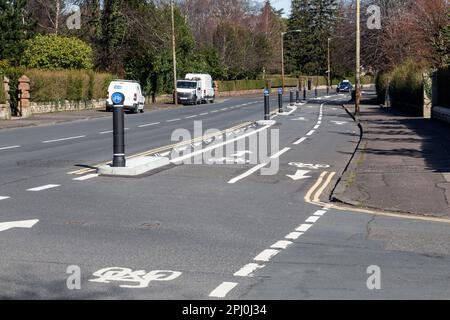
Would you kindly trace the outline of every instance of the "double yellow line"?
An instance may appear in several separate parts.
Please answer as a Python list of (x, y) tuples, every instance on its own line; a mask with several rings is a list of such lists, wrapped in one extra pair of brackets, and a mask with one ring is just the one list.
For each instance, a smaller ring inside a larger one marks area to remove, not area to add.
[[(177, 148), (192, 144), (200, 141), (204, 141), (214, 137), (222, 136), (222, 135), (248, 126), (253, 123), (249, 121), (221, 131), (214, 133), (195, 138), (188, 141), (184, 141), (177, 143), (160, 147), (139, 153), (127, 156), (128, 159), (145, 156), (150, 156)], [(82, 175), (93, 172), (97, 171), (97, 168), (104, 165), (107, 165), (111, 161), (106, 161), (88, 168), (81, 169), (67, 173), (70, 175)]]
[(336, 173), (332, 172), (324, 171), (320, 176), (314, 185), (309, 189), (304, 198), (307, 203), (323, 206), (329, 206), (329, 204), (320, 201), (320, 197), (326, 188), (331, 182)]

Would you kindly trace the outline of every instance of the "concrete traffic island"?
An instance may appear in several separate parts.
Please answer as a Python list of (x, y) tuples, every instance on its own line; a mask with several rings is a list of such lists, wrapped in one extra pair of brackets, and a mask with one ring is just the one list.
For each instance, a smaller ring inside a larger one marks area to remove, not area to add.
[(126, 161), (126, 167), (112, 167), (112, 164), (105, 165), (98, 168), (98, 174), (105, 176), (122, 176), (129, 177), (138, 176), (163, 167), (170, 165), (170, 160), (166, 157), (162, 157), (144, 156), (130, 159)]

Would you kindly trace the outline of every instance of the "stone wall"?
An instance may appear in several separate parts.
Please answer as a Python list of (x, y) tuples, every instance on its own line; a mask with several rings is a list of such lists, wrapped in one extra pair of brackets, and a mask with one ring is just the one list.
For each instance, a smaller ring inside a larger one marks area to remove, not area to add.
[(2, 85), (4, 91), (6, 103), (2, 104), (0, 104), (0, 120), (10, 120), (11, 118), (11, 110), (9, 100), (9, 79), (5, 77), (2, 78), (4, 79), (0, 78), (0, 85)]
[(106, 102), (105, 98), (100, 100), (86, 101), (69, 101), (55, 102), (41, 103), (31, 102), (31, 113), (34, 114), (51, 113), (65, 111), (70, 111), (85, 110), (102, 108), (106, 108)]

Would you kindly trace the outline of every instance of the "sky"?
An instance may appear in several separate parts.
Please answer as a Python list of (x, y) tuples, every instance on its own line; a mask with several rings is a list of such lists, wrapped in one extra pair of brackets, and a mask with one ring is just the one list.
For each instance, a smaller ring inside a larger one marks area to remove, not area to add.
[(291, 0), (271, 0), (271, 5), (277, 9), (284, 9), (285, 17), (289, 17), (288, 16), (290, 12), (291, 2)]

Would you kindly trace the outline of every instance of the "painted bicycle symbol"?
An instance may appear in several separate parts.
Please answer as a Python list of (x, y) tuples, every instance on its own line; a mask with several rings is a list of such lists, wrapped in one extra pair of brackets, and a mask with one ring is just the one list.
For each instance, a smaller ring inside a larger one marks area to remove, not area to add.
[(288, 165), (300, 168), (304, 168), (314, 170), (316, 170), (330, 168), (330, 165), (324, 164), (312, 164), (302, 163), (292, 162)]
[(90, 279), (89, 282), (108, 283), (115, 281), (117, 282), (136, 283), (135, 285), (120, 285), (120, 287), (125, 288), (145, 288), (149, 286), (150, 282), (155, 281), (169, 281), (173, 280), (177, 278), (182, 274), (181, 272), (166, 270), (156, 270), (148, 272), (141, 270), (133, 271), (129, 268), (113, 267), (110, 268), (105, 268), (97, 271), (92, 275), (98, 278), (96, 279)]

